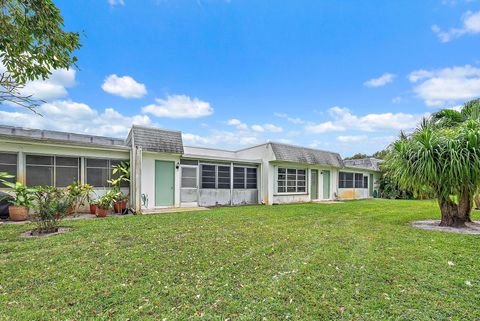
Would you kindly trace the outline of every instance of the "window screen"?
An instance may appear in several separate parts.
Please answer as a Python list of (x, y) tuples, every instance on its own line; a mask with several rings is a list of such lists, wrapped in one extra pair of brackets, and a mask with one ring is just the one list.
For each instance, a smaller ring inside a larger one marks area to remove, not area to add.
[[(5, 172), (15, 177), (7, 179), (4, 179), (9, 182), (14, 183), (16, 182), (17, 170), (17, 154), (13, 153), (0, 153), (0, 172)], [(0, 188), (5, 187), (3, 184), (0, 184)]]
[(78, 182), (80, 179), (80, 162), (79, 158), (67, 157), (56, 157), (55, 168), (55, 187), (66, 187), (74, 182)]
[(353, 188), (354, 184), (354, 173), (344, 172), (339, 172), (339, 188)]
[(26, 157), (26, 184), (29, 186), (42, 186), (46, 185), (53, 186), (54, 184), (54, 156), (28, 155)]
[[(306, 193), (306, 170), (304, 169), (280, 168), (278, 168), (277, 173), (277, 193)], [(251, 177), (256, 176), (256, 170), (255, 174), (251, 173)]]
[(214, 165), (201, 165), (201, 187), (207, 189), (215, 189), (216, 187), (216, 166)]
[(195, 167), (182, 167), (181, 170), (181, 187), (184, 188), (197, 188), (197, 168)]
[[(90, 158), (86, 160), (86, 183), (87, 183), (95, 187), (109, 187), (110, 185), (107, 181), (118, 177), (119, 173), (113, 175), (112, 173), (113, 167), (117, 165), (121, 162), (128, 162), (128, 160), (108, 159), (98, 159)], [(129, 185), (127, 181), (126, 183), (122, 183), (121, 187), (128, 187)]]
[(217, 166), (218, 175), (218, 179), (217, 188), (220, 189), (230, 189), (230, 166)]
[(368, 176), (364, 176), (363, 179), (364, 181), (363, 188), (367, 188), (369, 187), (368, 184)]
[(245, 172), (245, 168), (243, 167), (234, 167), (234, 188), (237, 189), (243, 189), (246, 187)]
[(363, 188), (363, 183), (364, 185), (363, 178), (363, 174), (355, 173), (355, 188)]

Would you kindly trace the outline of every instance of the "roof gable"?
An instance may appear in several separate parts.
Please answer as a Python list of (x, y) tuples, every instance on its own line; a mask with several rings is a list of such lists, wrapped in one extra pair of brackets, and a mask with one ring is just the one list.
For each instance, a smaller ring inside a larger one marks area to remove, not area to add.
[(314, 149), (290, 145), (277, 143), (270, 143), (271, 146), (276, 159), (276, 160), (283, 161), (308, 164), (314, 164), (337, 167), (343, 167), (343, 162), (341, 156), (337, 153)]
[(180, 131), (173, 131), (150, 127), (133, 125), (127, 139), (127, 145), (131, 146), (133, 141), (134, 146), (139, 146), (146, 151), (180, 154), (184, 153), (182, 136)]

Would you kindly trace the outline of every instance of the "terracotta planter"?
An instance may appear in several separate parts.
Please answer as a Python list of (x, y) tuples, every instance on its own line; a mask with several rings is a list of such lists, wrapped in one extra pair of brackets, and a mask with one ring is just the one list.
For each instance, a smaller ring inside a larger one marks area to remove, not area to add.
[(124, 200), (125, 201), (119, 201), (114, 203), (114, 207), (115, 213), (123, 213), (123, 212), (126, 208), (126, 203), (128, 203)]
[(28, 219), (28, 213), (29, 209), (25, 207), (15, 206), (10, 206), (9, 209), (9, 214), (10, 220), (15, 221), (24, 221)]
[(74, 209), (72, 205), (70, 205), (67, 210), (67, 215), (73, 215), (74, 211)]
[(106, 217), (108, 215), (109, 211), (110, 210), (102, 209), (101, 209), (97, 207), (96, 210), (96, 216), (99, 217)]
[(88, 207), (90, 207), (90, 214), (94, 214), (95, 216), (97, 207), (95, 204), (92, 204)]

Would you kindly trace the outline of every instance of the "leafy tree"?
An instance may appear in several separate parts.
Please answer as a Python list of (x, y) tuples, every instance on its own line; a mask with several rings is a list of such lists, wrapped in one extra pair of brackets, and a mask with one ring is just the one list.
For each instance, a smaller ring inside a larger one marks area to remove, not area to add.
[[(59, 10), (54, 4), (52, 0), (0, 0), (0, 104), (8, 102), (34, 110), (40, 102), (31, 96), (22, 95), (21, 91), (27, 82), (39, 79), (47, 79), (51, 74), (52, 70), (65, 68), (67, 69), (76, 64), (77, 58), (72, 54), (75, 50), (80, 48), (79, 34), (74, 32), (67, 32), (63, 30), (64, 22)], [(5, 70), (1, 69), (2, 64)]]
[[(475, 102), (468, 102), (458, 114), (442, 111), (428, 119), (424, 119), (420, 125), (412, 134), (408, 135), (401, 133), (400, 138), (391, 145), (384, 166), (386, 170), (386, 175), (396, 180), (401, 187), (418, 195), (428, 193), (437, 197), (442, 217), (440, 225), (447, 226), (462, 227), (469, 221), (473, 196), (480, 183), (480, 120), (475, 115)], [(465, 118), (458, 118), (459, 114), (465, 116)]]

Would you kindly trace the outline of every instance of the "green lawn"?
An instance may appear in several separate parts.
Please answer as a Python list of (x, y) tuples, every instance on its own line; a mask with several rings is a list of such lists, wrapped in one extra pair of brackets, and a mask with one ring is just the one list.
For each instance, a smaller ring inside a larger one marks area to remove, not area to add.
[(74, 227), (72, 232), (40, 239), (23, 239), (17, 236), (32, 227), (25, 225), (0, 225), (0, 319), (28, 320), (73, 319), (133, 319), (181, 320), (192, 319), (263, 319), (420, 320), (480, 320), (480, 236), (465, 235), (413, 229), (408, 225), (411, 220), (440, 217), (435, 202), (370, 200), (327, 205), (313, 204), (220, 208), (204, 212), (135, 216), (63, 222), (64, 226)]

